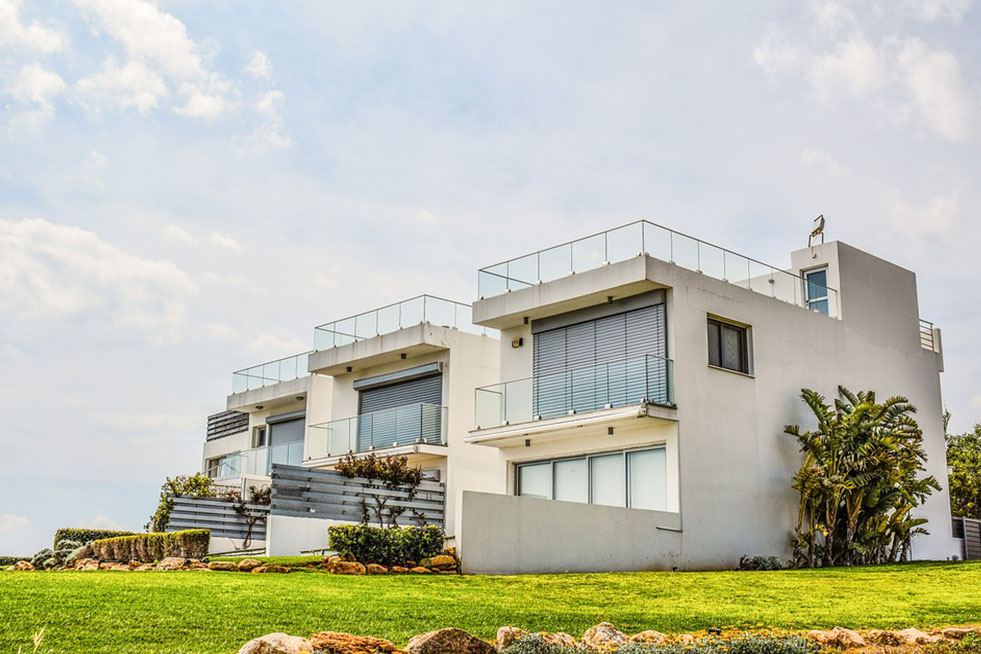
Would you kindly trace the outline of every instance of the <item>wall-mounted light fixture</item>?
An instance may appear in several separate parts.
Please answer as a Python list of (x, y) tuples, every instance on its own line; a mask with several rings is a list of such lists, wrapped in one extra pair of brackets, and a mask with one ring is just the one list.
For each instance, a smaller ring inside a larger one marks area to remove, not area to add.
[(254, 407), (258, 410), (262, 410), (264, 408), (263, 405), (257, 405)]
[(514, 339), (513, 337), (511, 344), (512, 348), (519, 348), (523, 346), (523, 337), (515, 337)]

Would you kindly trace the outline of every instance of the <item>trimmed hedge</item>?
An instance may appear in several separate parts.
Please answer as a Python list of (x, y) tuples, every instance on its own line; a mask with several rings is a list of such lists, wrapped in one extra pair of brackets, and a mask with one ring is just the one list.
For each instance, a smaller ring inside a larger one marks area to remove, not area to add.
[(90, 543), (97, 540), (126, 536), (135, 535), (136, 532), (100, 529), (70, 528), (62, 528), (55, 531), (53, 549), (59, 549), (59, 544), (63, 541), (75, 541), (83, 545)]
[(443, 529), (437, 526), (382, 528), (360, 524), (356, 524), (328, 526), (329, 548), (364, 564), (375, 563), (386, 565), (398, 565), (435, 556), (442, 552), (445, 540)]
[(18, 562), (24, 560), (30, 561), (32, 557), (28, 556), (21, 557), (11, 556), (0, 556), (0, 567), (4, 567), (16, 564)]
[(96, 540), (90, 544), (95, 557), (101, 560), (127, 562), (132, 560), (153, 561), (168, 557), (193, 558), (200, 559), (207, 556), (210, 540), (210, 531), (205, 529), (195, 529), (164, 533), (147, 533)]

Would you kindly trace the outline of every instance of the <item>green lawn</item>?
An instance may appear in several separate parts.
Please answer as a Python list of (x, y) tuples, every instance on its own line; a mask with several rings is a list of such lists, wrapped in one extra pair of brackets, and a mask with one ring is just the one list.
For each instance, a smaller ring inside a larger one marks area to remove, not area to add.
[(490, 639), (501, 624), (578, 634), (599, 621), (609, 620), (630, 633), (650, 628), (671, 632), (740, 624), (786, 627), (922, 627), (981, 621), (981, 562), (845, 569), (769, 572), (643, 573), (496, 577), (424, 576), (345, 577), (322, 574), (257, 575), (234, 573), (167, 572), (0, 572), (0, 653), (14, 653), (21, 645), (28, 652), (31, 632), (46, 627), (46, 652), (179, 653), (233, 653), (248, 639), (275, 630), (304, 636), (323, 629), (386, 637), (400, 644), (418, 632), (446, 626), (458, 626)]

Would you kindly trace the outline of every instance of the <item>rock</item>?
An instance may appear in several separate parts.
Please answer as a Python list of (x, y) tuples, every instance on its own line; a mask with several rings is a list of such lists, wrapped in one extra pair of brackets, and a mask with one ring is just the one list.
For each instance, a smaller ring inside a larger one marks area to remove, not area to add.
[(254, 569), (263, 565), (261, 561), (251, 558), (246, 558), (237, 563), (237, 567), (239, 571), (245, 572), (249, 572)]
[(865, 634), (866, 641), (873, 644), (884, 646), (896, 646), (901, 644), (902, 640), (893, 631), (872, 629)]
[(139, 567), (143, 563), (139, 561), (134, 559), (129, 562), (128, 566), (130, 570), (134, 570)]
[(11, 569), (15, 571), (31, 571), (35, 569), (33, 565), (29, 561), (21, 560), (14, 564)]
[(269, 565), (267, 566), (260, 566), (251, 570), (251, 573), (278, 573), (283, 574), (292, 572), (289, 567), (280, 565)]
[(328, 652), (335, 654), (366, 654), (378, 652), (383, 653), (398, 653), (402, 652), (394, 644), (387, 640), (378, 638), (357, 636), (344, 633), (332, 632), (321, 632), (310, 635), (310, 641), (314, 650)]
[(431, 567), (432, 563), (431, 562), (431, 558), (426, 557), (428, 558), (423, 558), (419, 560), (418, 565), (418, 567)]
[(492, 645), (463, 630), (456, 628), (445, 628), (414, 636), (407, 644), (405, 650), (410, 654), (496, 654), (496, 650)]
[(410, 568), (410, 573), (421, 574), (431, 574), (432, 572), (431, 570), (425, 567), (419, 566)]
[(959, 640), (969, 635), (976, 633), (981, 633), (979, 630), (969, 627), (950, 627), (942, 630), (941, 635), (946, 638), (954, 640)]
[(697, 639), (691, 634), (680, 634), (676, 639), (678, 644), (687, 645), (693, 644)]
[(551, 633), (547, 632), (539, 632), (537, 635), (543, 639), (546, 644), (571, 648), (576, 646), (576, 639), (572, 636), (566, 633), (562, 632)]
[(131, 569), (128, 564), (117, 562), (104, 562), (99, 565), (99, 569), (103, 570), (116, 571), (128, 571)]
[(155, 569), (155, 565), (151, 563), (145, 563), (140, 565), (133, 569), (135, 571), (149, 571)]
[(235, 563), (227, 561), (213, 561), (208, 564), (208, 566), (211, 570), (218, 571), (234, 571), (238, 570), (238, 566)]
[(350, 575), (362, 575), (366, 573), (366, 569), (364, 565), (358, 562), (338, 561), (331, 565), (330, 570), (333, 574)]
[(167, 571), (184, 569), (185, 565), (185, 559), (177, 557), (166, 557), (156, 564), (156, 570), (162, 570)]
[(75, 570), (82, 571), (99, 570), (99, 563), (97, 560), (90, 558), (84, 558), (76, 561), (75, 566)]
[(808, 632), (808, 636), (822, 645), (844, 649), (855, 647), (863, 647), (867, 644), (865, 638), (856, 631), (838, 626), (829, 631), (815, 630)]
[(328, 557), (323, 561), (325, 565), (328, 565), (342, 561), (341, 557), (337, 555), (333, 555)]
[(393, 566), (389, 569), (391, 573), (399, 574), (403, 574), (409, 572), (409, 568), (402, 566)]
[(313, 648), (310, 640), (282, 633), (271, 633), (249, 641), (239, 650), (238, 654), (312, 654)]
[(384, 574), (388, 574), (388, 568), (379, 564), (371, 563), (366, 566), (366, 573), (370, 575)]
[(660, 632), (653, 630), (645, 630), (630, 637), (630, 642), (640, 643), (659, 644), (663, 644), (666, 642), (667, 636)]
[(912, 645), (918, 645), (937, 642), (942, 640), (942, 636), (928, 634), (916, 628), (908, 628), (903, 630), (894, 632), (894, 634), (899, 640), (901, 644)]
[(528, 634), (528, 632), (519, 628), (511, 626), (504, 626), (497, 629), (496, 640), (498, 648), (502, 649), (507, 647), (514, 643), (519, 638)]
[(603, 622), (588, 629), (583, 635), (581, 640), (589, 647), (596, 650), (615, 649), (628, 644), (628, 639), (625, 634), (615, 628), (611, 623)]
[(457, 567), (457, 562), (454, 557), (446, 555), (437, 555), (439, 556), (432, 557), (429, 564), (421, 563), (424, 567), (428, 567), (440, 569), (453, 568)]

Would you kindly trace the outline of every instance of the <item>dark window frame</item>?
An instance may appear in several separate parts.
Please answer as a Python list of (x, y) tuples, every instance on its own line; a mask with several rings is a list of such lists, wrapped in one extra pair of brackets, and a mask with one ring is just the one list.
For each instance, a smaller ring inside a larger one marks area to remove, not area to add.
[[(707, 331), (708, 361), (710, 366), (747, 375), (751, 375), (749, 327), (710, 316), (707, 319)], [(729, 357), (725, 346), (727, 333), (735, 333), (738, 341), (737, 350), (734, 355), (737, 360), (735, 365), (727, 365)], [(713, 330), (716, 334), (713, 339)]]

